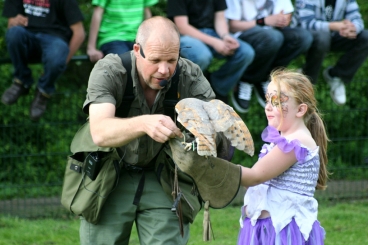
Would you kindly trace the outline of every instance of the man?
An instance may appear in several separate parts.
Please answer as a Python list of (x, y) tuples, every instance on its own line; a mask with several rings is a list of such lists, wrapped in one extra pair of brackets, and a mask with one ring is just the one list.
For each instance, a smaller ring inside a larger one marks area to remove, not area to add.
[[(194, 183), (190, 180), (179, 179), (179, 187), (183, 192), (183, 197), (180, 201), (181, 208), (187, 205), (188, 209), (181, 216), (172, 211), (173, 203), (171, 196), (172, 188), (164, 192), (164, 182), (158, 180), (154, 168), (157, 163), (168, 159), (167, 148), (162, 145), (170, 139), (183, 136), (181, 132), (171, 117), (164, 115), (164, 101), (170, 88), (173, 84), (172, 77), (179, 71), (179, 80), (176, 93), (180, 98), (195, 97), (206, 101), (214, 99), (215, 95), (199, 67), (193, 63), (179, 57), (180, 45), (179, 32), (173, 22), (163, 17), (157, 16), (143, 21), (137, 32), (136, 41), (130, 54), (132, 70), (125, 69), (119, 56), (115, 54), (109, 54), (97, 62), (91, 73), (87, 91), (87, 98), (82, 109), (89, 114), (91, 135), (95, 144), (100, 147), (115, 147), (119, 149), (124, 164), (118, 186), (108, 197), (101, 211), (101, 217), (97, 225), (93, 225), (82, 218), (80, 232), (81, 244), (128, 244), (133, 224), (135, 222), (141, 244), (187, 244), (189, 236), (189, 223), (192, 222), (201, 205), (198, 197), (190, 193)], [(127, 74), (131, 74), (134, 96), (127, 118), (119, 118), (115, 116), (117, 110), (122, 104), (122, 100), (127, 84)]]
[(319, 72), (326, 54), (331, 51), (332, 52), (342, 53), (334, 66), (328, 67), (323, 71), (323, 77), (330, 87), (330, 93), (333, 100), (337, 105), (344, 105), (346, 102), (346, 92), (345, 85), (351, 82), (356, 72), (366, 59), (368, 55), (368, 31), (364, 29), (364, 22), (360, 13), (358, 3), (354, 0), (296, 0), (295, 5), (295, 13), (293, 17), (293, 25), (307, 29), (313, 34), (313, 42), (306, 55), (305, 63), (302, 71), (311, 78), (312, 83), (317, 83)]
[(159, 2), (156, 0), (142, 1), (144, 0), (137, 1), (115, 0), (117, 1), (97, 0), (93, 0), (92, 3), (94, 6), (88, 41), (87, 52), (91, 62), (95, 62), (110, 53), (121, 54), (132, 49), (137, 30), (140, 24), (143, 20), (151, 17), (152, 15), (151, 11), (149, 7)]
[(181, 34), (180, 44), (182, 48), (181, 53), (183, 57), (187, 58), (200, 66), (203, 72), (207, 70), (214, 58), (226, 61), (220, 68), (210, 74), (209, 80), (218, 98), (227, 103), (227, 98), (228, 94), (239, 81), (242, 74), (252, 61), (254, 56), (254, 52), (250, 45), (234, 38), (229, 32), (227, 21), (225, 17), (226, 0), (167, 0), (167, 16), (174, 21), (178, 27)]
[(267, 88), (269, 76), (272, 70), (278, 67), (286, 67), (292, 60), (308, 50), (312, 41), (312, 36), (308, 31), (302, 28), (289, 28), (292, 13), (294, 9), (291, 0), (256, 0), (252, 1), (242, 0), (226, 0), (228, 8), (224, 13), (229, 20), (230, 30), (234, 31), (236, 37), (250, 44), (255, 51), (255, 57), (253, 61), (243, 74), (237, 90), (232, 93), (232, 101), (236, 110), (242, 113), (246, 113), (249, 109), (252, 91), (254, 86), (259, 104), (264, 108), (265, 106), (265, 92)]
[(55, 84), (57, 79), (63, 72), (66, 68), (67, 64), (84, 41), (85, 35), (83, 24), (83, 16), (79, 8), (76, 0), (54, 0), (36, 1), (6, 0), (4, 4), (3, 16), (8, 18), (8, 29), (6, 33), (6, 40), (7, 48), (15, 70), (14, 75), (13, 83), (3, 94), (1, 100), (6, 105), (10, 105), (16, 103), (19, 97), (28, 94), (33, 82), (32, 72), (28, 65), (29, 63), (42, 62), (44, 71), (38, 81), (34, 99), (30, 108), (30, 119), (36, 121), (44, 114), (49, 99), (55, 91)]

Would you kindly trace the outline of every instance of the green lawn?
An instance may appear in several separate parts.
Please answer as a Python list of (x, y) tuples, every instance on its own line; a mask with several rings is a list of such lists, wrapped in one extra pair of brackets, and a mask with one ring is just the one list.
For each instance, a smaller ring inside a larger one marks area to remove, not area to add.
[[(79, 239), (78, 235), (79, 223), (79, 219), (72, 219), (56, 220), (50, 219), (28, 220), (4, 216), (0, 218), (0, 245), (74, 245), (79, 244)], [(324, 203), (320, 204), (319, 211), (319, 219), (327, 234), (325, 244), (328, 245), (364, 245), (368, 244), (368, 201), (345, 202), (334, 205)], [(191, 237), (188, 244), (193, 245), (202, 244), (221, 245), (236, 244), (237, 237), (239, 226), (238, 220), (240, 207), (229, 207), (219, 210), (211, 210), (210, 213), (215, 240), (208, 243), (202, 241), (202, 224), (203, 212), (201, 212), (194, 223), (191, 228)], [(130, 244), (135, 245), (139, 244), (136, 233), (134, 230)]]

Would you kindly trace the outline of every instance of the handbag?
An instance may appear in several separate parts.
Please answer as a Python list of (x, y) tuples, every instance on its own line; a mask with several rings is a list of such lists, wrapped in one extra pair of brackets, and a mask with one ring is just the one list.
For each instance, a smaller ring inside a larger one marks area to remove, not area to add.
[[(62, 205), (72, 213), (79, 216), (83, 216), (87, 221), (93, 224), (97, 224), (100, 217), (100, 212), (108, 196), (118, 184), (122, 162), (116, 148), (100, 148), (93, 144), (89, 129), (89, 121), (80, 128), (74, 137), (71, 146), (72, 155), (68, 156), (64, 177), (61, 198)], [(96, 153), (100, 156), (98, 166), (95, 166), (95, 176), (91, 179), (89, 161), (86, 161), (86, 158), (91, 152)]]

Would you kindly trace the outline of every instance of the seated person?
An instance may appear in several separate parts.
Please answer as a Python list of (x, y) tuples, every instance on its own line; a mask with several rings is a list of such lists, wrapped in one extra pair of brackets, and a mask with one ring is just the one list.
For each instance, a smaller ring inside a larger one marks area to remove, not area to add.
[(354, 0), (347, 1), (343, 0), (296, 0), (295, 5), (295, 12), (292, 25), (304, 28), (310, 31), (313, 36), (313, 42), (306, 56), (305, 63), (302, 69), (303, 72), (310, 77), (313, 83), (317, 83), (319, 72), (326, 54), (330, 52), (336, 52), (343, 53), (334, 65), (326, 68), (323, 72), (323, 77), (330, 87), (330, 93), (333, 100), (337, 105), (344, 105), (346, 102), (346, 95), (345, 84), (350, 83), (358, 69), (364, 62), (368, 55), (368, 31), (364, 29), (364, 23), (361, 16), (357, 2)]
[(142, 21), (151, 17), (152, 15), (151, 11), (149, 7), (157, 3), (159, 0), (139, 1), (133, 1), (135, 2), (121, 0), (117, 1), (97, 0), (91, 0), (94, 7), (90, 27), (87, 49), (87, 53), (91, 62), (95, 62), (101, 59), (106, 55), (110, 53), (121, 54), (127, 51), (132, 50), (137, 30)]
[(265, 107), (265, 92), (267, 89), (269, 73), (275, 68), (280, 67), (286, 67), (291, 61), (302, 53), (306, 52), (310, 46), (312, 41), (312, 36), (308, 31), (302, 28), (289, 28), (292, 13), (294, 9), (291, 0), (256, 0), (252, 1), (242, 0), (226, 0), (228, 8), (224, 13), (229, 20), (230, 30), (235, 33), (235, 36), (251, 45), (255, 52), (255, 57), (253, 61), (244, 72), (238, 87), (232, 94), (232, 101), (235, 108), (238, 112), (246, 113), (249, 108), (253, 86), (254, 86), (258, 101), (263, 108)]
[(254, 52), (250, 45), (234, 38), (229, 32), (228, 25), (224, 13), (225, 9), (227, 8), (225, 0), (214, 1), (212, 0), (196, 0), (192, 1), (178, 0), (167, 0), (167, 15), (178, 26), (181, 36), (180, 42), (181, 48), (181, 55), (197, 64), (201, 67), (202, 71), (206, 71), (214, 58), (223, 59), (227, 61), (217, 70), (210, 74), (209, 80), (217, 98), (223, 100), (226, 104), (228, 94), (238, 82), (241, 76), (247, 67), (252, 61), (254, 56)]
[(30, 116), (31, 120), (37, 121), (44, 113), (50, 97), (55, 91), (55, 84), (57, 79), (64, 71), (68, 63), (80, 46), (84, 40), (85, 34), (83, 24), (83, 16), (78, 6), (78, 2), (74, 0), (33, 1), (24, 5), (22, 0), (6, 0), (4, 4), (3, 16), (8, 18), (8, 28), (5, 39), (8, 51), (14, 67), (14, 77), (12, 85), (3, 93), (1, 100), (3, 104), (8, 105), (16, 103), (19, 97), (28, 94), (31, 86), (34, 83), (31, 70), (28, 66), (29, 63), (42, 62), (44, 71), (38, 81), (35, 96), (30, 108)]

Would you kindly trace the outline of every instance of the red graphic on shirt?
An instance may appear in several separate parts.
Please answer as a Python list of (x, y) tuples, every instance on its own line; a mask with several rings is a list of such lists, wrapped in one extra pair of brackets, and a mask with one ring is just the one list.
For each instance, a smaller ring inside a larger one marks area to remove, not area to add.
[(26, 4), (37, 6), (39, 7), (50, 8), (50, 0), (23, 0), (23, 3)]

